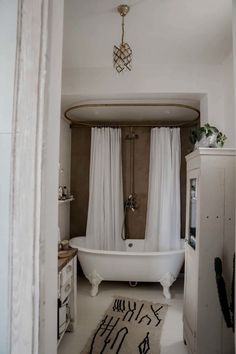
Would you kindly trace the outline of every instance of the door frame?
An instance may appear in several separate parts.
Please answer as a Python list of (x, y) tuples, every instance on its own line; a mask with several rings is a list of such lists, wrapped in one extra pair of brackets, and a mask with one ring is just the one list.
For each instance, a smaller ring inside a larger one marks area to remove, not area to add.
[[(234, 80), (234, 118), (236, 121), (236, 0), (232, 0), (232, 28), (233, 48), (233, 62)], [(235, 300), (234, 298), (235, 305), (235, 309), (236, 307), (236, 272), (235, 275)], [(236, 252), (236, 227), (235, 229), (235, 254)], [(236, 331), (235, 333), (235, 353), (236, 351)], [(235, 137), (236, 135), (236, 123), (235, 125)], [(235, 177), (236, 175), (236, 166), (235, 168)], [(236, 219), (236, 210), (235, 212), (235, 221)], [(235, 179), (235, 183), (236, 185), (236, 181)]]
[(18, 0), (14, 89), (12, 127), (11, 170), (10, 210), (9, 222), (10, 228), (9, 234), (10, 248), (9, 252), (10, 278), (8, 291), (9, 295), (9, 353), (40, 354), (56, 354), (57, 350), (57, 254), (58, 232), (58, 175), (59, 153), (61, 86), (63, 23), (63, 0)]

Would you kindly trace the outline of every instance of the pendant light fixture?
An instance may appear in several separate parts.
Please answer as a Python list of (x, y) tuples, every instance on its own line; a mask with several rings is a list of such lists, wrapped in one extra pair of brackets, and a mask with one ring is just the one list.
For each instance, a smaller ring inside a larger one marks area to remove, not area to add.
[(124, 71), (124, 70), (128, 70), (131, 71), (132, 51), (129, 45), (129, 44), (124, 42), (124, 18), (127, 14), (129, 11), (129, 6), (123, 4), (119, 6), (118, 5), (117, 9), (122, 18), (122, 33), (121, 42), (119, 46), (114, 45), (113, 54), (113, 62), (114, 66), (118, 73), (120, 73)]

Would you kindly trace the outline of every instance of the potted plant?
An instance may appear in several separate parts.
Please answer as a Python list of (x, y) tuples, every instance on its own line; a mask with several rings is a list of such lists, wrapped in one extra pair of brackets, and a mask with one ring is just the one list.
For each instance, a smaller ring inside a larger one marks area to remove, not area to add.
[(207, 122), (204, 126), (192, 129), (190, 136), (190, 140), (192, 144), (194, 144), (195, 149), (199, 147), (223, 147), (224, 144), (226, 139), (227, 139), (226, 135), (219, 131), (216, 127), (212, 126), (208, 123)]

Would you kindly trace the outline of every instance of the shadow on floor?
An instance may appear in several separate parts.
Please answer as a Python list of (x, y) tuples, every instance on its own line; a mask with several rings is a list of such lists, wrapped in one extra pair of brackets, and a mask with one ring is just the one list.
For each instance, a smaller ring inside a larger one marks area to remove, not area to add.
[(161, 354), (177, 354), (175, 353), (187, 354), (187, 348), (184, 344), (183, 342), (177, 342), (170, 345), (165, 346), (161, 351)]

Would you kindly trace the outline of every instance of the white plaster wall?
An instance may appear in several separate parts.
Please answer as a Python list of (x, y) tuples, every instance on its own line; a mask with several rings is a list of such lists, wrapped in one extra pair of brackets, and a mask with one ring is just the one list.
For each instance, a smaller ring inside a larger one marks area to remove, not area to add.
[(9, 243), (9, 236), (10, 216), (9, 212), (10, 190), (11, 145), (12, 137), (12, 122), (13, 108), (14, 86), (15, 65), (16, 45), (17, 17), (17, 12), (18, 0), (0, 0), (0, 7), (0, 82), (0, 230), (1, 240), (0, 275), (0, 282), (1, 286), (0, 297), (1, 310), (0, 333), (0, 354), (7, 354), (9, 351), (9, 339), (8, 334), (10, 310), (8, 301), (9, 297), (9, 288), (10, 284), (9, 273), (10, 268), (9, 259), (9, 254), (10, 250)]
[(167, 65), (163, 64), (159, 65), (155, 65), (134, 66), (131, 72), (126, 72), (121, 74), (117, 74), (112, 66), (108, 67), (63, 68), (62, 93), (64, 98), (75, 95), (77, 99), (102, 97), (106, 99), (113, 98), (124, 98), (146, 96), (172, 94), (186, 96), (192, 95), (199, 98), (201, 102), (201, 123), (208, 122), (216, 126), (226, 134), (228, 138), (225, 146), (230, 147), (235, 147), (234, 115), (233, 82), (233, 57), (231, 51), (221, 64), (184, 64), (174, 63)]
[(118, 97), (122, 95), (127, 98), (129, 95), (152, 94), (187, 94), (185, 95), (193, 94), (203, 99), (204, 95), (207, 95), (207, 106), (202, 113), (202, 122), (208, 121), (223, 130), (225, 125), (224, 119), (222, 119), (224, 112), (224, 105), (222, 93), (222, 74), (221, 65), (206, 65), (202, 64), (196, 65), (173, 64), (171, 65), (150, 66), (134, 67), (131, 72), (118, 75), (112, 67), (96, 68), (92, 68), (63, 69), (62, 94), (67, 95), (89, 96)]
[[(234, 108), (236, 113), (236, 0), (233, 0), (232, 2), (233, 6), (232, 13), (232, 21), (233, 39), (233, 73), (234, 91)], [(235, 300), (234, 302), (236, 307), (236, 273), (235, 275)], [(235, 333), (235, 354), (236, 352), (236, 331)], [(235, 113), (234, 116), (234, 121), (236, 121), (236, 115)], [(236, 122), (235, 123), (235, 137), (236, 135)], [(236, 229), (235, 231), (235, 242), (236, 240)], [(235, 253), (236, 251), (236, 241), (235, 243)], [(235, 219), (236, 217), (236, 212), (235, 214)]]
[(233, 53), (229, 53), (231, 54), (226, 58), (222, 64), (222, 74), (223, 96), (223, 100), (224, 108), (223, 106), (224, 114), (224, 131), (227, 136), (225, 147), (236, 147), (235, 136), (235, 117), (234, 94), (234, 88), (233, 65)]
[[(60, 148), (59, 171), (59, 185), (66, 186), (70, 193), (70, 185), (71, 163), (71, 129), (69, 124), (63, 119), (61, 119), (60, 132)], [(70, 233), (70, 203), (60, 203), (58, 209), (59, 207), (59, 222), (60, 236), (61, 240), (69, 239)]]

